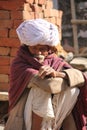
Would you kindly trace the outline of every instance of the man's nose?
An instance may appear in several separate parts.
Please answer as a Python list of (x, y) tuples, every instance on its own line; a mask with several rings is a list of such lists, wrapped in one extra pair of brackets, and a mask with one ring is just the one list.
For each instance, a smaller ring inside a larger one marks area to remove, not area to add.
[(41, 55), (41, 51), (40, 50), (36, 50), (36, 54)]

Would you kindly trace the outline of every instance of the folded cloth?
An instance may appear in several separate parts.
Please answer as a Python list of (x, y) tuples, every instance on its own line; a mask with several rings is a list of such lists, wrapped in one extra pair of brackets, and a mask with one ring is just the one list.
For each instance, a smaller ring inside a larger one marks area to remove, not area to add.
[(74, 68), (71, 69), (67, 69), (63, 71), (67, 74), (69, 81), (70, 82), (68, 82), (70, 87), (77, 87), (75, 86), (79, 87), (83, 86), (85, 82), (85, 79), (81, 71), (80, 71), (76, 69), (72, 69)]
[(81, 71), (80, 71), (76, 69), (72, 69), (74, 68), (70, 69), (67, 69), (63, 71), (67, 74), (67, 78), (69, 79), (65, 79), (57, 77), (53, 78), (54, 77), (41, 79), (38, 75), (33, 76), (33, 77), (30, 82), (28, 86), (29, 87), (36, 86), (40, 88), (41, 88), (46, 91), (54, 94), (59, 93), (62, 91), (66, 90), (68, 87), (80, 87), (84, 85), (85, 81), (84, 77)]
[(36, 86), (48, 92), (55, 94), (60, 92), (66, 90), (67, 87), (68, 89), (67, 82), (67, 81), (62, 78), (57, 78), (59, 77), (53, 78), (54, 77), (41, 79), (38, 75), (37, 77), (37, 75), (33, 77), (30, 82), (28, 86), (28, 87), (32, 87)]

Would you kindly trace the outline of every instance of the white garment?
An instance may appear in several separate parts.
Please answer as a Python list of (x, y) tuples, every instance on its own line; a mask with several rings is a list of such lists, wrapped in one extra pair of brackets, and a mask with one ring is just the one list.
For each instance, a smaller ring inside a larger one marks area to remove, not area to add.
[(32, 120), (32, 111), (41, 117), (43, 117), (42, 126), (41, 130), (57, 130), (55, 129), (59, 130), (61, 126), (63, 121), (65, 118), (71, 111), (76, 102), (78, 94), (79, 94), (79, 89), (77, 88), (69, 88), (65, 91), (61, 92), (62, 93), (56, 94), (52, 97), (54, 98), (51, 98), (51, 94), (47, 92), (42, 90), (42, 89), (35, 87), (34, 87), (30, 90), (25, 107), (24, 114), (26, 128), (27, 130), (31, 130)]

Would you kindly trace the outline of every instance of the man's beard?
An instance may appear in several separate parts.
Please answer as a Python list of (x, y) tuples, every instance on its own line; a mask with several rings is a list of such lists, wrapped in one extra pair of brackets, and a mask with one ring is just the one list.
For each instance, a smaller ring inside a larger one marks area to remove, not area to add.
[(41, 55), (34, 55), (34, 56), (40, 63), (44, 61), (45, 56)]

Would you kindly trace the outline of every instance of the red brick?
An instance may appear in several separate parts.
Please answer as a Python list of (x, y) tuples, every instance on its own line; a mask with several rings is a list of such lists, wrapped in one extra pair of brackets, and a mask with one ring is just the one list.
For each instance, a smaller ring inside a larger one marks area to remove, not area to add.
[(44, 5), (42, 5), (42, 13), (46, 8), (46, 6)]
[(34, 0), (34, 3), (37, 4), (38, 4), (38, 0)]
[(49, 9), (44, 9), (44, 17), (54, 17), (54, 16), (59, 18), (63, 18), (62, 17), (63, 12), (55, 9), (51, 9), (47, 8)]
[(52, 9), (53, 16), (58, 17), (60, 17), (60, 11), (56, 10), (57, 9)]
[(45, 9), (44, 12), (44, 17), (54, 17), (54, 14), (53, 9)]
[(35, 3), (34, 2), (34, 0), (27, 0), (25, 1), (31, 4)]
[(56, 23), (60, 28), (61, 26), (61, 19), (60, 18), (56, 18)]
[(20, 46), (20, 42), (18, 38), (0, 38), (0, 46), (3, 47), (19, 47)]
[(55, 12), (53, 12), (57, 15), (55, 16), (61, 19), (63, 15), (63, 11), (59, 10), (55, 10)]
[(34, 19), (35, 15), (34, 12), (23, 11), (23, 19), (25, 20)]
[(56, 17), (61, 18), (63, 13), (61, 13), (63, 12), (59, 10), (55, 10), (56, 16)]
[(3, 83), (8, 83), (9, 80), (9, 76), (5, 74), (0, 74), (0, 82)]
[(43, 18), (46, 20), (50, 22), (50, 18), (46, 17), (47, 18)]
[(33, 4), (34, 12), (39, 13), (41, 13), (43, 9), (41, 8), (43, 7), (36, 5), (38, 4)]
[(34, 16), (35, 20), (37, 18), (43, 18), (43, 13), (36, 13), (35, 11)]
[(46, 1), (46, 8), (48, 9), (52, 9), (53, 7), (53, 1)]
[(55, 20), (56, 22), (55, 17), (51, 17), (50, 20), (51, 23), (55, 24)]
[(9, 19), (10, 17), (10, 12), (9, 11), (1, 10), (0, 11), (0, 17), (1, 21), (3, 19)]
[(0, 55), (2, 56), (6, 55), (6, 56), (10, 54), (10, 48), (8, 47), (0, 47)]
[(0, 1), (0, 9), (4, 10), (2, 9), (9, 10), (18, 10), (22, 9), (23, 11), (23, 6), (24, 2), (22, 1), (17, 2), (19, 1), (14, 2), (16, 1), (9, 1), (11, 2), (5, 1)]
[(8, 37), (8, 29), (0, 29), (0, 37)]
[(31, 12), (32, 10), (32, 8), (31, 8), (29, 3), (24, 3), (24, 11), (28, 11)]
[(9, 32), (9, 37), (12, 38), (17, 38), (17, 36), (16, 29), (11, 29)]
[[(16, 0), (14, 1), (21, 2), (26, 2), (26, 0)], [(11, 1), (13, 0), (9, 0), (7, 1)]]
[(0, 74), (9, 74), (10, 72), (10, 66), (3, 66), (5, 65), (1, 66), (0, 64)]
[(13, 28), (17, 28), (23, 21), (24, 20), (14, 20)]
[(11, 11), (11, 17), (12, 21), (14, 19), (23, 19), (23, 17), (22, 13), (23, 15), (22, 11)]
[(10, 57), (8, 56), (0, 56), (0, 65), (10, 65)]
[(38, 0), (38, 4), (42, 5), (45, 4), (46, 4), (46, 0)]
[(12, 48), (11, 51), (10, 55), (13, 56), (15, 56), (17, 54), (18, 48)]
[(0, 83), (0, 91), (3, 91), (8, 92), (8, 90), (10, 86), (10, 84), (8, 83)]
[(12, 28), (13, 26), (13, 21), (11, 20), (0, 20), (0, 28)]

